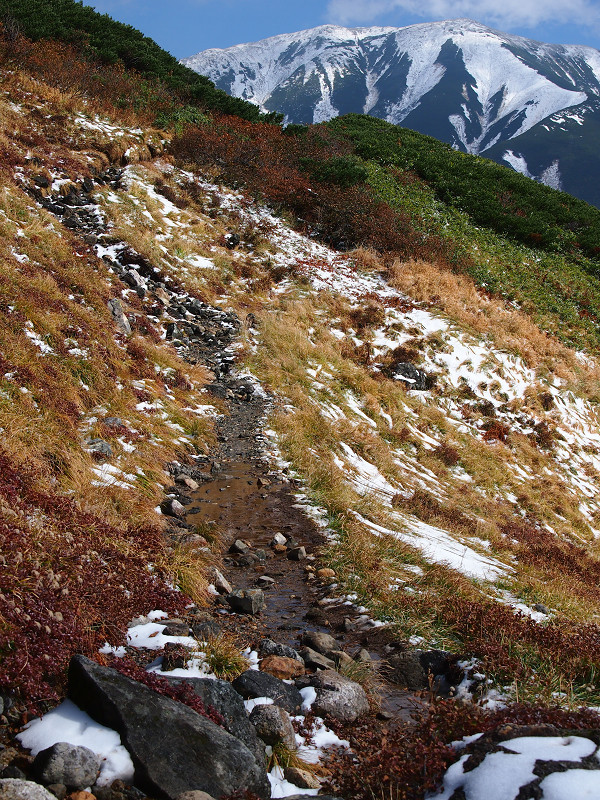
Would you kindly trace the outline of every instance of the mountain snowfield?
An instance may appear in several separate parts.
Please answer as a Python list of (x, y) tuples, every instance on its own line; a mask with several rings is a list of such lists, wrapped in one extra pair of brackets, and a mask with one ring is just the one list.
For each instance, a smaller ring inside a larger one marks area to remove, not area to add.
[(600, 111), (600, 52), (591, 47), (546, 44), (499, 32), (470, 20), (460, 19), (398, 28), (346, 28), (329, 25), (223, 49), (209, 49), (181, 61), (188, 67), (205, 75), (230, 94), (257, 103), (262, 110), (282, 112), (288, 123), (319, 123), (348, 112), (365, 113), (434, 136), (463, 151), (493, 158), (545, 183), (597, 203), (599, 199), (588, 174), (577, 174), (568, 146), (579, 154), (579, 172), (598, 169), (591, 144)]

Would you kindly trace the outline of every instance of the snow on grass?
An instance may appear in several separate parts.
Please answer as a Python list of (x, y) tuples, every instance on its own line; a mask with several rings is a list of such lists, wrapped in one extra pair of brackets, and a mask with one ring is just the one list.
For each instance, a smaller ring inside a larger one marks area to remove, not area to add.
[(197, 649), (198, 645), (197, 640), (189, 636), (170, 636), (163, 633), (166, 625), (155, 622), (149, 622), (137, 625), (128, 629), (127, 636), (127, 641), (129, 645), (137, 648), (144, 648), (152, 650), (159, 650), (164, 648), (166, 644), (170, 643), (175, 644), (180, 644), (186, 647)]
[[(426, 800), (448, 800), (461, 790), (468, 800), (507, 800), (518, 796), (521, 788), (536, 779), (534, 771), (536, 760), (547, 762), (562, 761), (577, 763), (594, 753), (598, 749), (595, 743), (583, 737), (573, 736), (569, 737), (522, 737), (499, 743), (506, 752), (489, 753), (480, 764), (466, 773), (463, 768), (470, 755), (464, 756), (446, 771), (442, 794), (429, 794)], [(557, 780), (552, 774), (542, 781), (543, 800), (567, 800), (600, 797), (600, 770), (592, 771), (575, 769), (558, 773), (561, 777)], [(595, 793), (589, 794), (590, 785)], [(569, 789), (568, 794), (562, 792)]]
[(43, 355), (51, 354), (55, 353), (54, 349), (45, 341), (41, 337), (34, 329), (34, 325), (30, 320), (25, 323), (24, 333), (40, 350)]
[(73, 745), (87, 747), (103, 759), (97, 783), (102, 786), (109, 786), (116, 778), (131, 783), (134, 775), (134, 765), (117, 732), (96, 722), (70, 700), (66, 700), (42, 718), (32, 720), (17, 737), (23, 747), (30, 750), (33, 756), (59, 742), (66, 742)]
[(353, 516), (376, 535), (389, 535), (419, 550), (429, 562), (446, 565), (472, 579), (493, 582), (512, 573), (513, 569), (494, 558), (480, 554), (467, 545), (462, 543), (442, 529), (423, 522), (414, 517), (395, 512), (391, 516), (397, 523), (399, 527), (392, 529), (378, 524), (366, 518), (357, 512), (352, 510)]
[(392, 486), (376, 467), (353, 451), (351, 447), (343, 442), (339, 443), (344, 455), (343, 460), (334, 454), (333, 458), (335, 464), (344, 474), (346, 479), (359, 495), (363, 495), (374, 492), (386, 505), (391, 505), (391, 500), (398, 492), (397, 487)]

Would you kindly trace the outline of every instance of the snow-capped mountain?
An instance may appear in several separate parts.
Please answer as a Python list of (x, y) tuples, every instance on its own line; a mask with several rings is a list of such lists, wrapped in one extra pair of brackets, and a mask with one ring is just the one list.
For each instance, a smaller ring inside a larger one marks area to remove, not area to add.
[(495, 31), (469, 19), (395, 27), (347, 28), (329, 25), (223, 49), (210, 49), (182, 61), (185, 65), (207, 76), (228, 93), (257, 103), (263, 110), (284, 112), (287, 122), (304, 123), (320, 122), (348, 112), (366, 113), (433, 136), (469, 153), (484, 154), (557, 188), (562, 188), (600, 205), (600, 162), (595, 145), (600, 117), (600, 52), (590, 47), (546, 44)]

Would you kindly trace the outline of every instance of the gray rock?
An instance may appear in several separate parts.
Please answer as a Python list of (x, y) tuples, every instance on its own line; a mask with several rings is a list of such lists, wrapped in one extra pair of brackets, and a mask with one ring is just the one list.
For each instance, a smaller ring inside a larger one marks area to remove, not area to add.
[(412, 363), (406, 362), (400, 362), (393, 365), (390, 369), (391, 377), (401, 381), (405, 384), (408, 389), (423, 391), (430, 389), (434, 383), (434, 378), (416, 367)]
[(436, 681), (441, 686), (441, 677), (449, 670), (451, 654), (437, 650), (428, 651), (412, 650), (398, 653), (390, 657), (389, 662), (393, 670), (392, 680), (410, 690), (416, 691), (430, 687), (430, 682)]
[(213, 797), (205, 792), (198, 790), (194, 790), (190, 791), (184, 792), (178, 796), (176, 800), (215, 800)]
[(131, 335), (131, 327), (129, 322), (124, 313), (120, 300), (117, 298), (113, 298), (108, 301), (107, 305), (115, 323), (121, 332), (127, 336)]
[(224, 726), (227, 731), (245, 744), (255, 757), (258, 763), (262, 764), (264, 760), (264, 745), (259, 741), (254, 727), (249, 721), (242, 698), (229, 682), (221, 680), (204, 678), (168, 678), (169, 682), (174, 685), (187, 684), (202, 700), (205, 705), (213, 707), (224, 719)]
[(330, 655), (334, 662), (337, 667), (342, 667), (350, 664), (354, 664), (354, 661), (349, 654), (341, 650), (330, 651)]
[(271, 546), (276, 545), (285, 545), (287, 540), (286, 541), (286, 537), (281, 533), (279, 532), (274, 535), (272, 540), (270, 541)]
[(274, 703), (290, 713), (295, 713), (300, 710), (303, 700), (302, 696), (296, 687), (264, 672), (257, 670), (247, 670), (234, 680), (232, 686), (244, 699), (251, 699), (261, 697), (268, 697), (273, 699)]
[(108, 427), (120, 427), (124, 426), (123, 419), (116, 417), (105, 417), (102, 421), (103, 424)]
[(180, 518), (185, 516), (185, 507), (177, 500), (173, 498), (167, 498), (160, 504), (160, 508), (163, 514)]
[(272, 588), (276, 583), (275, 579), (267, 575), (262, 575), (257, 578), (257, 582), (261, 588)]
[(306, 559), (307, 556), (305, 546), (299, 546), (291, 549), (287, 552), (287, 559), (298, 561)]
[(361, 648), (355, 656), (354, 660), (360, 663), (371, 663), (372, 659), (370, 653), (365, 648)]
[(191, 491), (195, 491), (199, 488), (199, 484), (192, 478), (186, 475), (178, 475), (175, 479), (177, 483), (180, 483), (184, 485)]
[(38, 783), (24, 780), (7, 778), (8, 779), (0, 779), (0, 800), (56, 800), (55, 796)]
[(265, 600), (264, 594), (261, 589), (239, 589), (226, 595), (225, 598), (233, 611), (248, 614), (255, 615), (259, 613), (264, 606)]
[(246, 554), (250, 549), (248, 545), (243, 541), (241, 539), (237, 539), (229, 548), (229, 552), (235, 554)]
[(70, 662), (68, 692), (71, 699), (98, 722), (119, 732), (122, 742), (131, 755), (135, 769), (135, 784), (148, 794), (174, 800), (183, 792), (200, 789), (216, 798), (246, 788), (265, 800), (270, 797), (270, 787), (262, 764), (258, 764), (252, 753), (242, 742), (222, 728), (184, 705), (161, 695), (111, 669), (99, 665), (83, 656), (77, 655)]
[(27, 780), (27, 777), (23, 771), (19, 768), (13, 764), (9, 764), (0, 770), (0, 778), (12, 778), (16, 779)]
[(59, 800), (64, 800), (68, 792), (67, 787), (63, 784), (51, 784), (46, 787), (48, 791), (52, 793)]
[(88, 748), (64, 742), (58, 742), (50, 747), (40, 751), (33, 761), (32, 769), (36, 778), (43, 784), (63, 784), (73, 790), (81, 790), (95, 783), (101, 764), (101, 758)]
[(287, 767), (284, 771), (284, 777), (293, 784), (301, 788), (314, 789), (319, 789), (321, 784), (320, 781), (316, 775), (306, 770), (295, 767)]
[(226, 579), (220, 571), (215, 566), (213, 569), (213, 582), (216, 590), (221, 594), (230, 594), (233, 590), (231, 585)]
[(259, 653), (261, 657), (266, 657), (272, 655), (295, 659), (303, 663), (303, 660), (297, 651), (293, 648), (287, 645), (278, 643), (270, 639), (263, 639), (259, 645)]
[(190, 628), (189, 624), (178, 619), (165, 620), (165, 627), (163, 630), (163, 634), (169, 636), (189, 636), (190, 632)]
[(312, 669), (318, 670), (319, 669), (333, 669), (335, 666), (335, 662), (326, 656), (309, 647), (302, 647), (299, 652), (306, 666)]
[(318, 673), (312, 678), (311, 683), (316, 691), (316, 699), (311, 706), (315, 714), (323, 716), (329, 716), (343, 723), (351, 723), (361, 716), (369, 711), (369, 703), (365, 692), (359, 684), (350, 680), (334, 670), (326, 670)]
[(295, 735), (289, 714), (283, 709), (276, 705), (259, 705), (254, 708), (251, 713), (249, 718), (259, 737), (267, 744), (272, 746), (281, 743), (292, 749), (296, 748)]
[(302, 643), (322, 654), (327, 655), (332, 651), (335, 651), (339, 649), (339, 643), (330, 635), (325, 633), (314, 631), (306, 631), (302, 637)]
[(197, 639), (204, 640), (208, 637), (215, 637), (220, 635), (221, 629), (219, 625), (212, 620), (205, 620), (197, 622), (193, 622), (191, 626), (192, 633)]
[(113, 453), (112, 449), (109, 443), (99, 438), (91, 438), (86, 440), (86, 445), (91, 452), (102, 456), (107, 459), (112, 457)]
[[(295, 795), (290, 795), (286, 796), (285, 800), (306, 800), (307, 796), (306, 794), (297, 794)], [(333, 796), (327, 795), (318, 795), (319, 800), (341, 800)]]

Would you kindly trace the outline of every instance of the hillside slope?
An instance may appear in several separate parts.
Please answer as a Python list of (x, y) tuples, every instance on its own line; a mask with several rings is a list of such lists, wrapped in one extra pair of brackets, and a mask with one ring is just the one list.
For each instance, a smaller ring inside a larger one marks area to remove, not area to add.
[[(555, 724), (560, 731), (597, 727), (600, 657), (600, 534), (599, 297), (595, 232), (598, 211), (498, 167), (489, 183), (503, 192), (502, 173), (534, 188), (525, 198), (543, 219), (542, 240), (528, 246), (515, 226), (525, 213), (504, 194), (505, 220), (484, 227), (465, 204), (470, 192), (483, 191), (479, 161), (451, 152), (456, 171), (444, 194), (437, 173), (419, 177), (432, 164), (418, 159), (421, 141), (399, 143), (389, 123), (355, 116), (301, 131), (214, 115), (180, 130), (155, 130), (144, 112), (109, 106), (112, 72), (106, 71), (107, 94), (96, 98), (75, 67), (63, 72), (35, 57), (41, 51), (4, 42), (6, 64), (1, 76), (0, 253), (0, 428), (0, 538), (0, 687), (14, 705), (13, 726), (29, 711), (45, 710), (64, 696), (67, 662), (75, 651), (115, 664), (119, 646), (134, 652), (126, 632), (133, 619), (157, 610), (184, 615), (192, 602), (213, 621), (224, 619), (253, 642), (254, 618), (228, 612), (208, 587), (231, 542), (231, 531), (189, 523), (172, 500), (201, 505), (203, 494), (191, 485), (221, 479), (218, 495), (226, 505), (229, 477), (215, 460), (218, 418), (226, 412), (218, 381), (232, 369), (242, 398), (251, 391), (269, 395), (270, 413), (250, 435), (261, 441), (275, 480), (296, 493), (295, 509), (317, 520), (327, 539), (317, 558), (328, 573), (321, 582), (297, 566), (320, 590), (312, 615), (337, 606), (342, 637), (346, 609), (408, 657), (422, 650), (445, 649), (460, 668), (459, 702), (432, 699), (422, 727), (404, 728), (401, 750), (377, 726), (376, 715), (343, 733), (369, 742), (331, 766), (333, 785), (348, 799), (407, 785), (415, 799), (440, 783), (445, 767), (458, 757), (448, 743), (503, 724)], [(588, 228), (589, 240), (569, 238), (573, 224)], [(400, 162), (405, 149), (416, 159), (411, 165)], [(373, 767), (384, 751), (386, 771)], [(297, 619), (280, 624), (301, 630)]]
[(262, 110), (284, 112), (287, 122), (307, 124), (350, 113), (365, 113), (440, 139), (465, 152), (486, 155), (538, 180), (596, 204), (600, 202), (594, 184), (598, 169), (594, 148), (600, 82), (600, 55), (594, 48), (545, 44), (495, 31), (473, 21), (460, 19), (398, 28), (343, 28), (329, 25), (220, 50), (211, 49), (182, 60), (188, 67), (211, 78), (217, 86), (232, 95), (257, 103)]

